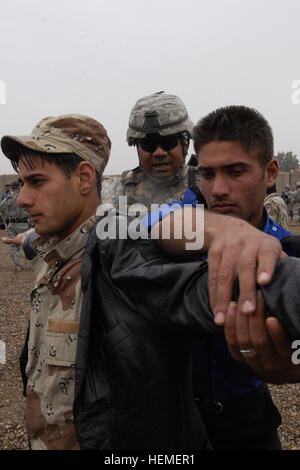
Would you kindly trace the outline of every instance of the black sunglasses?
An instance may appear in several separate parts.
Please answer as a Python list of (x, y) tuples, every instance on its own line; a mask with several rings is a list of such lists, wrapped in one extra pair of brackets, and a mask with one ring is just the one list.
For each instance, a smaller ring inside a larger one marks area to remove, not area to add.
[(138, 140), (137, 143), (140, 143), (142, 149), (147, 152), (154, 152), (158, 146), (162, 148), (163, 150), (168, 151), (172, 149), (177, 146), (179, 137), (176, 133), (172, 135), (164, 136), (157, 135), (159, 136), (148, 137)]

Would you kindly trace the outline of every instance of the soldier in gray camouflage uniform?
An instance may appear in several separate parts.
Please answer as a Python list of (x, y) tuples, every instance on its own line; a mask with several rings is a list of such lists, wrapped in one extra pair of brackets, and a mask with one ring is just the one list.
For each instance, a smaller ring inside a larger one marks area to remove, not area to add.
[(163, 92), (158, 92), (138, 100), (131, 111), (127, 133), (127, 141), (130, 146), (136, 146), (139, 159), (139, 167), (123, 172), (119, 179), (110, 184), (103, 185), (101, 197), (103, 203), (109, 203), (119, 209), (119, 196), (127, 196), (127, 206), (139, 203), (149, 210), (152, 204), (160, 204), (182, 200), (186, 189), (190, 186), (198, 186), (199, 177), (197, 167), (186, 165), (185, 161), (192, 132), (193, 124), (182, 101), (178, 96), (167, 94)]
[(282, 193), (281, 192), (281, 197), (285, 202), (288, 208), (289, 213), (289, 217), (292, 218), (293, 202), (292, 192), (289, 184), (286, 184)]
[[(14, 181), (11, 185), (11, 191), (7, 195), (5, 199), (1, 202), (0, 207), (0, 215), (2, 219), (6, 221), (7, 225), (7, 229), (9, 238), (15, 238), (19, 233), (26, 232), (30, 228), (29, 217), (27, 213), (23, 208), (19, 208), (17, 204), (17, 200), (19, 193), (21, 184), (18, 181)], [(11, 256), (14, 263), (14, 267), (15, 271), (21, 271), (22, 267), (19, 250), (19, 246), (15, 245), (11, 245)]]
[(293, 222), (296, 223), (300, 223), (300, 181), (296, 182), (296, 189), (293, 193), (292, 195), (293, 199)]

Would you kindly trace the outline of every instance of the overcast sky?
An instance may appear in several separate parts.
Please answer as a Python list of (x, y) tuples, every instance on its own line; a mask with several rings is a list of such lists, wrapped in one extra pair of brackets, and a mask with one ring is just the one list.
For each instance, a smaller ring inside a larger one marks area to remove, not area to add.
[[(275, 151), (292, 151), (300, 157), (300, 104), (292, 104), (293, 91), (300, 102), (300, 0), (51, 0), (1, 0), (0, 21), (0, 80), (6, 84), (6, 104), (0, 104), (0, 134), (29, 134), (37, 121), (46, 116), (73, 113), (86, 114), (102, 122), (112, 141), (112, 153), (105, 174), (119, 173), (137, 165), (136, 149), (126, 146), (126, 132), (130, 110), (139, 97), (163, 90), (180, 96), (185, 103), (193, 122), (217, 107), (233, 104), (242, 104), (257, 108), (270, 121), (275, 137)], [(14, 173), (8, 160), (0, 154), (0, 173)], [(299, 94), (291, 85), (299, 79)]]

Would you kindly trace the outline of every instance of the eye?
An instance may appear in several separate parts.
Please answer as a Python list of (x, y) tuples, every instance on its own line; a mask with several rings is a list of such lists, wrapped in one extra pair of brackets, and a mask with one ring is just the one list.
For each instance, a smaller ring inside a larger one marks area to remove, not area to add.
[(44, 180), (40, 178), (36, 178), (31, 181), (31, 182), (33, 186), (40, 186), (44, 181)]
[(236, 177), (240, 176), (242, 175), (244, 171), (241, 169), (232, 169), (230, 172), (231, 176)]
[(201, 178), (203, 178), (207, 180), (209, 180), (213, 178), (214, 177), (214, 173), (210, 171), (201, 171), (200, 174)]

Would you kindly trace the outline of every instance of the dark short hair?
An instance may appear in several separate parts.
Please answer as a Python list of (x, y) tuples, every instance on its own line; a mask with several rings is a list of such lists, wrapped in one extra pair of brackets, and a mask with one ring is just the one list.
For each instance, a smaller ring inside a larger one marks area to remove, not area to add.
[(214, 141), (232, 141), (240, 144), (249, 152), (255, 152), (263, 166), (273, 158), (274, 154), (274, 145), (272, 129), (267, 121), (257, 110), (243, 106), (234, 105), (217, 109), (198, 121), (193, 130), (193, 138), (195, 151), (197, 155), (204, 145)]
[[(25, 161), (29, 168), (33, 168), (33, 160), (38, 157), (42, 162), (46, 162), (50, 164), (54, 164), (62, 171), (66, 178), (66, 179), (70, 179), (72, 174), (76, 169), (80, 162), (85, 161), (75, 153), (67, 153), (49, 154), (25, 148), (20, 146), (16, 150), (14, 155), (15, 159), (11, 161), (13, 167), (16, 172), (19, 172), (19, 160), (21, 156)], [(100, 197), (101, 191), (101, 178), (100, 174), (96, 170), (96, 179), (97, 191)]]

